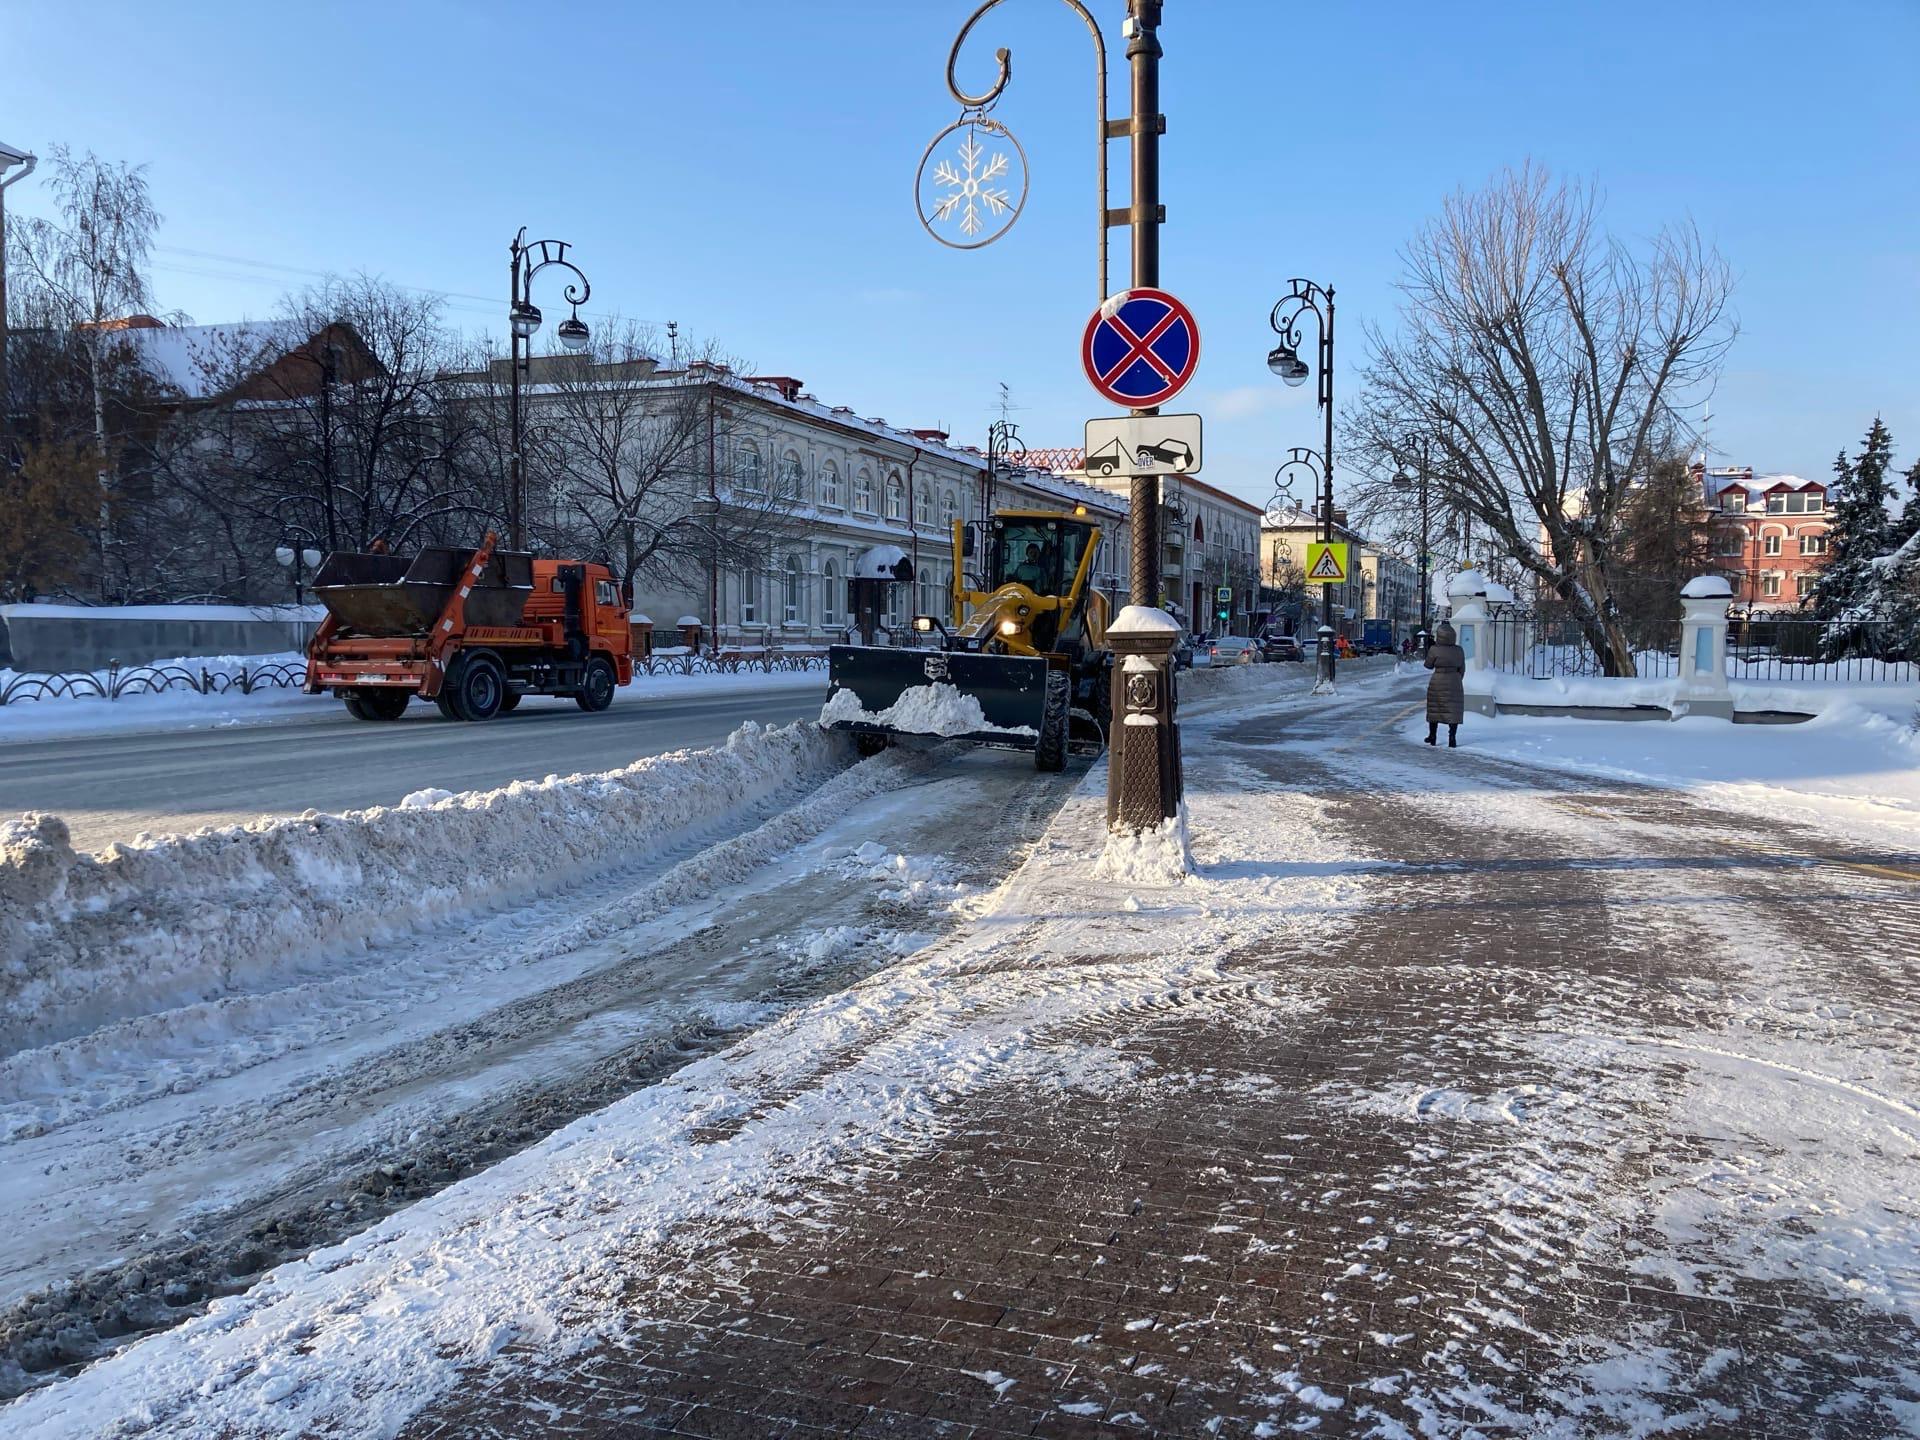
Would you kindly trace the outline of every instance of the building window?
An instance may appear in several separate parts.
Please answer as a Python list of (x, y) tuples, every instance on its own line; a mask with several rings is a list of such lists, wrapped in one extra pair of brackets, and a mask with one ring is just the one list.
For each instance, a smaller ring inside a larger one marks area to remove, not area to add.
[(942, 530), (949, 532), (958, 516), (958, 501), (954, 492), (949, 490), (943, 493), (940, 513)]
[(824, 628), (833, 629), (838, 623), (838, 588), (839, 580), (837, 564), (829, 558), (822, 565), (822, 598), (821, 621)]
[(1814, 593), (1818, 577), (1814, 572), (1802, 571), (1795, 575), (1795, 587), (1797, 596), (1803, 600)]
[(1743, 531), (1730, 529), (1721, 531), (1718, 543), (1717, 554), (1723, 557), (1741, 556), (1745, 548), (1745, 535)]
[(789, 554), (785, 559), (783, 581), (783, 622), (790, 625), (801, 623), (803, 618), (803, 594), (804, 574), (801, 562), (797, 555)]
[(915, 528), (926, 528), (932, 524), (932, 496), (930, 486), (920, 486), (916, 488), (913, 503)]
[(758, 623), (758, 607), (757, 603), (758, 575), (752, 568), (742, 571), (739, 578), (740, 601), (739, 612), (742, 625), (753, 625)]
[(1761, 592), (1764, 597), (1777, 597), (1781, 594), (1782, 586), (1782, 576), (1777, 573), (1769, 573), (1761, 577)]
[(1763, 535), (1762, 547), (1763, 554), (1767, 556), (1779, 556), (1782, 552), (1782, 542), (1783, 538), (1779, 533)]
[(1806, 513), (1813, 514), (1824, 513), (1824, 495), (1815, 493), (1811, 493), (1806, 496)]
[(1749, 507), (1745, 492), (1735, 489), (1730, 489), (1722, 495), (1722, 509), (1727, 512), (1742, 513)]
[(1815, 556), (1827, 554), (1827, 534), (1808, 532), (1800, 535), (1800, 553), (1804, 556)]
[(866, 514), (872, 514), (874, 509), (874, 495), (873, 478), (870, 470), (863, 465), (856, 475), (853, 492), (853, 503), (855, 511)]
[(905, 519), (905, 491), (901, 478), (897, 472), (889, 472), (886, 482), (885, 495), (885, 519), (898, 521)]
[(761, 458), (757, 449), (751, 442), (743, 442), (736, 452), (735, 477), (738, 488), (748, 491), (758, 491), (761, 487)]
[(780, 494), (783, 499), (796, 500), (802, 497), (804, 485), (804, 469), (801, 459), (795, 451), (790, 450), (782, 457), (780, 473)]
[(820, 503), (825, 506), (837, 508), (840, 504), (840, 479), (836, 462), (827, 459), (821, 467), (820, 478)]

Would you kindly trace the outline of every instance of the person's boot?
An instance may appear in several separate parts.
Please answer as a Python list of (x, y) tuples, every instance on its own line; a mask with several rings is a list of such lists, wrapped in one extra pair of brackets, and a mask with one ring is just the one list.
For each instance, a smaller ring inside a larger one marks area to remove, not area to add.
[(1424, 742), (1431, 746), (1436, 745), (1437, 741), (1437, 724), (1430, 724), (1428, 734)]
[(1448, 742), (1449, 748), (1457, 748), (1457, 727), (1449, 726), (1449, 738)]

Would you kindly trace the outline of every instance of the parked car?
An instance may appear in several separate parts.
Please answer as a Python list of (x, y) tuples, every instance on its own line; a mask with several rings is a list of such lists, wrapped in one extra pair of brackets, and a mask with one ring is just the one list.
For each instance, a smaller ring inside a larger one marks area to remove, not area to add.
[(1262, 658), (1269, 662), (1299, 662), (1304, 660), (1305, 652), (1299, 640), (1292, 635), (1268, 635), (1262, 638), (1261, 646)]
[(1262, 658), (1260, 646), (1251, 638), (1242, 636), (1224, 636), (1212, 642), (1208, 649), (1209, 665), (1249, 664), (1257, 662)]

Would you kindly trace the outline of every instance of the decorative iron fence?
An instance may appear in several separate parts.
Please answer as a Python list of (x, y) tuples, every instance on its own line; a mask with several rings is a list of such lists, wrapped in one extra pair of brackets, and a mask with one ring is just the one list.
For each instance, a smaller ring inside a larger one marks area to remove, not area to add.
[[(1577, 623), (1565, 617), (1545, 616), (1534, 610), (1502, 607), (1491, 615), (1487, 627), (1487, 669), (1539, 679), (1604, 676), (1607, 670)], [(1635, 678), (1668, 678), (1678, 673), (1682, 631), (1679, 621), (1642, 624), (1629, 629), (1629, 642), (1632, 646)]]
[(115, 701), (126, 696), (183, 690), (201, 694), (250, 693), (261, 689), (296, 688), (305, 682), (305, 667), (303, 663), (278, 661), (256, 667), (222, 670), (173, 665), (123, 667), (111, 665), (103, 672), (19, 672), (0, 677), (0, 706), (13, 703), (68, 698), (101, 698)]
[(1920, 683), (1920, 629), (1887, 623), (1823, 621), (1806, 611), (1734, 611), (1730, 615), (1728, 630), (1728, 673), (1731, 680), (1756, 681), (1870, 683)]
[[(175, 665), (111, 667), (101, 672), (0, 672), (0, 706), (16, 703), (78, 698), (116, 700), (133, 695), (186, 691), (201, 694), (249, 693), (270, 689), (297, 689), (305, 683), (304, 663), (278, 661), (255, 667), (226, 670)], [(636, 672), (653, 675), (823, 672), (828, 666), (825, 652), (723, 651), (716, 653), (672, 653), (636, 658)]]

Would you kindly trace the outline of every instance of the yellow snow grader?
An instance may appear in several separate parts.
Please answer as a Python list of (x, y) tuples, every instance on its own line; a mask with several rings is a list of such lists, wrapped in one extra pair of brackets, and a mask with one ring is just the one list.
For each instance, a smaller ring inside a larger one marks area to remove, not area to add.
[(1033, 752), (1039, 770), (1060, 771), (1069, 752), (1098, 754), (1104, 742), (1111, 654), (1105, 637), (1110, 604), (1090, 583), (1102, 533), (1081, 508), (1072, 513), (1031, 510), (1002, 510), (982, 525), (953, 524), (953, 586), (951, 616), (915, 616), (916, 646), (833, 646), (829, 653), (829, 695), (822, 726), (853, 733), (864, 753), (876, 753), (897, 737), (936, 737)]

